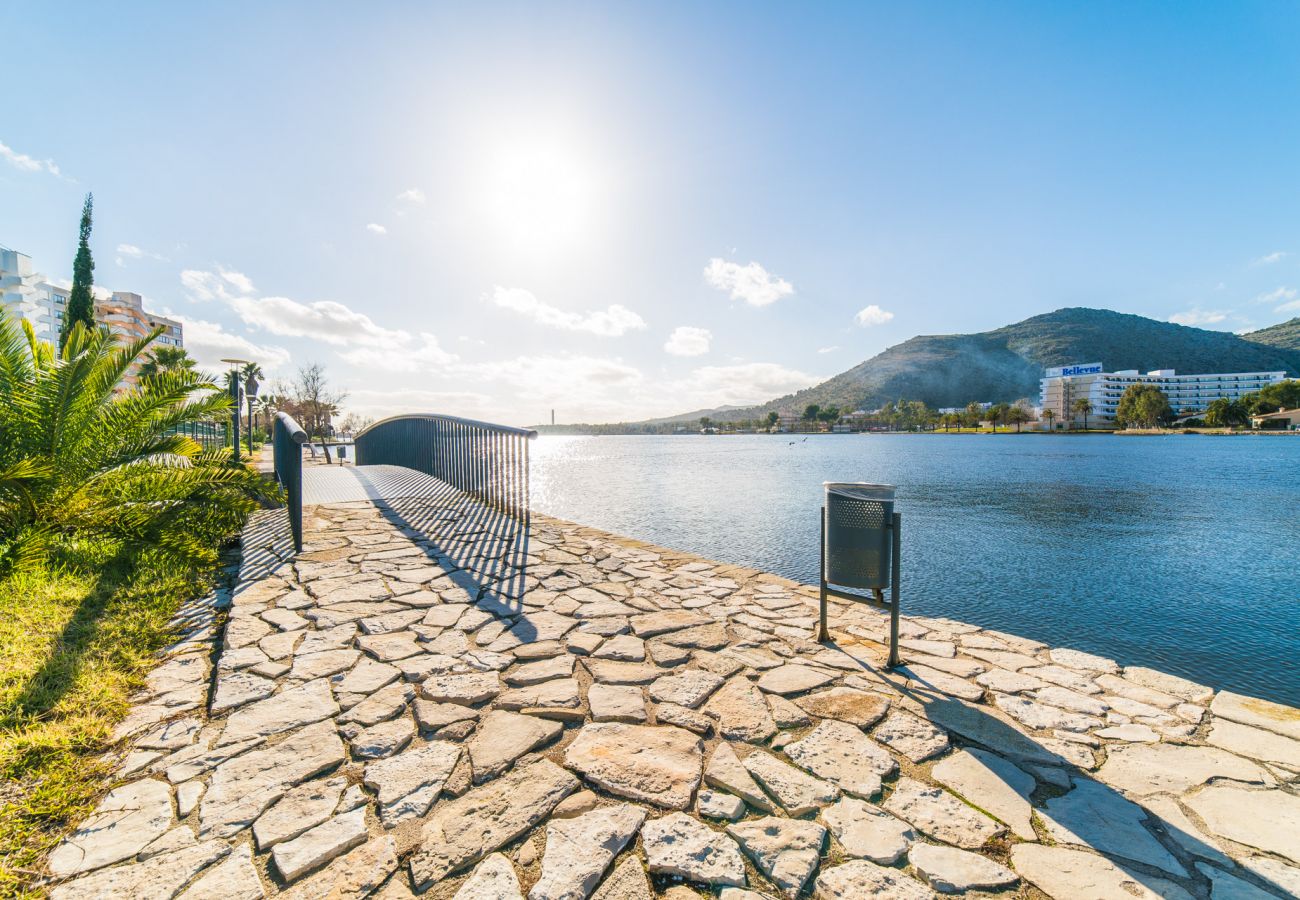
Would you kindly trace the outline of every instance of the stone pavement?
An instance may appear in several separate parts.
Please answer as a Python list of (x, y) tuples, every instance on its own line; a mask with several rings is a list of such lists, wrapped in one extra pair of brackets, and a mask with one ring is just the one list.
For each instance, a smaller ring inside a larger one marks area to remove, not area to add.
[(210, 600), (200, 606), (192, 632), (170, 650), (122, 728), (119, 778), (96, 812), (49, 857), (54, 898), (454, 897), (458, 900), (649, 900), (653, 898), (922, 898), (945, 894), (1072, 898), (1266, 898), (1300, 894), (1300, 712), (1138, 667), (948, 620), (903, 618), (904, 669), (882, 672), (884, 617), (867, 607), (835, 604), (831, 646), (813, 642), (817, 591), (784, 579), (535, 515), (528, 530), (453, 496), (309, 507), (304, 554), (291, 557), (282, 511), (258, 514), (244, 534), (241, 570), (215, 654)]

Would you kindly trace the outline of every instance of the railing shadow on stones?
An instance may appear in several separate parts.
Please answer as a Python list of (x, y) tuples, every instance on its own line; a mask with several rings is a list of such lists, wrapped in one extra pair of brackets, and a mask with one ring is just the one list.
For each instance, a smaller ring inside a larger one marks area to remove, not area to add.
[[(1202, 870), (1207, 866), (1283, 899), (1293, 897), (1287, 888), (1241, 865), (1227, 869), (1221, 861), (1231, 859), (1228, 853), (1147, 808), (1097, 777), (1094, 772), (1075, 764), (980, 705), (952, 696), (909, 669), (906, 659), (893, 671), (878, 665), (861, 658), (862, 650), (880, 643), (846, 638), (841, 645), (832, 629), (831, 640), (821, 645), (845, 654), (859, 664), (863, 677), (883, 682), (914, 703), (901, 709), (918, 714), (947, 733), (954, 749), (978, 749), (990, 752), (1033, 776), (1037, 786), (1030, 796), (1044, 804), (1084, 787), (1092, 796), (1083, 809), (1051, 813), (1057, 823), (1088, 843), (1058, 840), (1057, 845), (1069, 849), (1092, 850), (1137, 883), (1159, 896), (1168, 897), (1171, 884), (1195, 898), (1209, 898), (1214, 886)], [(1105, 810), (1131, 815), (1150, 838), (1186, 873), (1181, 875), (1140, 859), (1131, 858), (1113, 847), (1103, 850), (1093, 843), (1106, 843), (1104, 836), (1118, 826), (1097, 814)], [(1053, 786), (1032, 769), (1055, 769), (1070, 780), (1070, 788)], [(1255, 788), (1258, 784), (1229, 780), (1225, 782)], [(1042, 819), (1043, 808), (1036, 804), (1032, 808)], [(1019, 792), (1003, 779), (1008, 790)], [(1262, 850), (1254, 855), (1268, 857)]]

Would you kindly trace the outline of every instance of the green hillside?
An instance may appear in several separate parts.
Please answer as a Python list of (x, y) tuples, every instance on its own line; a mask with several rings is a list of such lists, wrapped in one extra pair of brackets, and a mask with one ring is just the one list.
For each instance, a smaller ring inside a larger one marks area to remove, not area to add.
[[(811, 388), (753, 407), (716, 412), (715, 417), (726, 420), (751, 418), (772, 411), (800, 412), (807, 404), (832, 405), (845, 410), (876, 408), (887, 401), (902, 398), (922, 400), (932, 407), (962, 406), (971, 401), (1006, 401), (1037, 396), (1044, 368), (1071, 363), (1102, 362), (1108, 370), (1172, 368), (1184, 373), (1285, 370), (1292, 375), (1300, 372), (1300, 345), (1284, 345), (1099, 309), (1065, 308), (987, 332), (972, 334), (917, 336)], [(1254, 334), (1258, 335), (1295, 326), (1299, 320)]]
[(1240, 335), (1245, 340), (1286, 350), (1300, 351), (1300, 316), (1286, 322), (1253, 332)]

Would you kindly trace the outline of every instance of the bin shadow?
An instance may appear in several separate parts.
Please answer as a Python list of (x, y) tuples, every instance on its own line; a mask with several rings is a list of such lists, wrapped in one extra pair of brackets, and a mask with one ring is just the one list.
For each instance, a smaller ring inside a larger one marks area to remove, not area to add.
[[(1079, 838), (1082, 844), (1057, 831), (1054, 842), (1062, 847), (1092, 850), (1121, 870), (1130, 880), (1160, 896), (1169, 896), (1173, 884), (1195, 897), (1210, 897), (1211, 881), (1195, 864), (1212, 867), (1282, 899), (1295, 896), (1283, 886), (1232, 861), (1228, 854), (1201, 836), (1161, 817), (1095, 776), (1093, 771), (1072, 762), (1011, 723), (992, 707), (954, 697), (909, 669), (905, 656), (901, 666), (887, 671), (878, 661), (874, 649), (870, 663), (861, 656), (873, 643), (836, 635), (833, 628), (830, 641), (822, 644), (855, 659), (866, 679), (887, 685), (905, 701), (894, 705), (924, 718), (947, 733), (954, 748), (975, 747), (992, 753), (1035, 778), (1038, 786), (1030, 798), (1038, 832), (1046, 832), (1044, 813)], [(1114, 838), (1118, 823), (1104, 819), (1107, 812), (1133, 819), (1153, 843), (1134, 842), (1129, 856)], [(1054, 786), (1033, 769), (1053, 769), (1069, 779), (1070, 788)], [(1178, 871), (1168, 870), (1149, 861), (1162, 853), (1176, 861)], [(1074, 795), (1075, 804), (1052, 803)]]

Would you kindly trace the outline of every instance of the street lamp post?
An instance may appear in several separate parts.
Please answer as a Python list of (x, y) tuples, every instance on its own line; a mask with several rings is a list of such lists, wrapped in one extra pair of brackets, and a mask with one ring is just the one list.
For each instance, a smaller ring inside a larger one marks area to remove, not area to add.
[(232, 428), (232, 462), (238, 463), (240, 459), (239, 441), (241, 402), (239, 376), (239, 366), (246, 364), (250, 361), (234, 358), (227, 358), (220, 361), (230, 365), (230, 392), (233, 403)]

